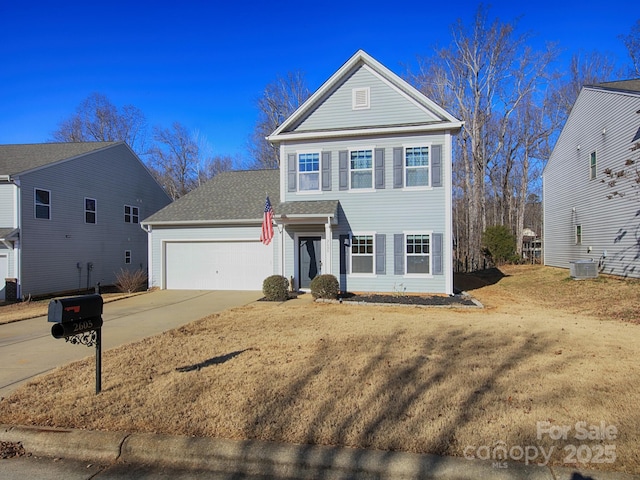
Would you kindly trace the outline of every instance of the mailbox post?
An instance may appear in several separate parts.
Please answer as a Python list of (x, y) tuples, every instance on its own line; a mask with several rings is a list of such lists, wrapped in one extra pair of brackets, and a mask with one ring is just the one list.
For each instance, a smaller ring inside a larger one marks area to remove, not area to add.
[(57, 339), (63, 338), (73, 344), (82, 344), (90, 347), (96, 345), (96, 394), (100, 393), (101, 389), (101, 334), (103, 306), (103, 298), (98, 294), (55, 299), (50, 302), (48, 308), (48, 321), (54, 323), (51, 329), (52, 336)]

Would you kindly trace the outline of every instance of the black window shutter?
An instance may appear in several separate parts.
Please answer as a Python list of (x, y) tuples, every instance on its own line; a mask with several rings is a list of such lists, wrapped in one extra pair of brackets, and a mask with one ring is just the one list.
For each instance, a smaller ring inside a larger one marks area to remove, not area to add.
[(375, 263), (376, 261), (375, 273), (383, 275), (386, 273), (386, 236), (383, 234), (376, 234), (375, 237)]
[(322, 190), (327, 191), (331, 191), (331, 152), (322, 152)]
[(404, 234), (394, 234), (394, 275), (404, 275), (405, 271), (404, 262), (405, 255)]
[(442, 145), (432, 145), (431, 150), (431, 163), (432, 185), (434, 187), (442, 187)]
[(439, 233), (433, 233), (432, 236), (432, 258), (433, 274), (440, 275), (444, 274), (443, 263), (444, 258), (443, 255), (443, 234)]
[(378, 149), (375, 149), (374, 155), (375, 169), (375, 189), (385, 189), (384, 167), (385, 169), (385, 151), (382, 147)]
[(403, 147), (398, 147), (393, 149), (393, 188), (403, 188)]
[(288, 192), (295, 192), (297, 189), (297, 184), (296, 180), (297, 174), (297, 154), (288, 154), (287, 158), (288, 160)]
[(348, 151), (339, 151), (339, 190), (348, 190), (349, 186), (349, 177), (348, 179), (349, 172)]
[(340, 275), (346, 275), (348, 270), (347, 266), (349, 247), (350, 249), (349, 240), (349, 235), (339, 235), (340, 249)]

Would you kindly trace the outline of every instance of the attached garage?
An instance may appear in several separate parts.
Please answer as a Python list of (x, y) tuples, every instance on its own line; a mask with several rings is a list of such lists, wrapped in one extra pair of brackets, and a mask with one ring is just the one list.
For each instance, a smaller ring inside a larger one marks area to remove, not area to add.
[(166, 241), (164, 245), (164, 288), (169, 289), (222, 290), (262, 290), (262, 283), (265, 278), (273, 274), (273, 244), (267, 246), (258, 241)]

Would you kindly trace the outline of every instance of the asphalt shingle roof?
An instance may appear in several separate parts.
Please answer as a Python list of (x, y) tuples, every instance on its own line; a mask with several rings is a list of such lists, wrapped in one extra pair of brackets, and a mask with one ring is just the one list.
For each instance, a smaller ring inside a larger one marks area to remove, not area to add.
[(17, 230), (16, 228), (0, 228), (0, 240), (2, 240), (6, 238), (12, 234), (16, 235), (14, 234), (18, 231)]
[(324, 200), (322, 201), (306, 201), (286, 202), (282, 203), (275, 208), (275, 212), (276, 217), (282, 216), (313, 215), (332, 215), (337, 218), (339, 201), (337, 200)]
[(214, 178), (141, 222), (146, 224), (163, 223), (182, 223), (233, 220), (262, 220), (267, 194), (274, 208), (279, 204), (279, 170), (252, 170), (250, 171), (229, 171), (218, 174)]
[(607, 82), (603, 82), (595, 86), (614, 90), (630, 91), (635, 92), (640, 92), (640, 79), (632, 79), (628, 80), (617, 81)]
[(84, 142), (72, 143), (67, 143), (18, 144), (12, 145), (0, 145), (0, 174), (5, 175), (14, 175), (66, 159), (71, 158), (88, 153), (92, 151), (101, 149), (120, 142)]

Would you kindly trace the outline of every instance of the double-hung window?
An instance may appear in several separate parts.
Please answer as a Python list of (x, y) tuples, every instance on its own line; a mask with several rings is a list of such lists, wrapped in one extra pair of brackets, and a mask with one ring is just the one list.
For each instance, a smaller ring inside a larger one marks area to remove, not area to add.
[(51, 193), (49, 190), (39, 189), (35, 189), (34, 201), (35, 203), (35, 218), (40, 219), (51, 219)]
[(590, 154), (590, 179), (595, 179), (597, 174), (596, 170), (597, 168), (597, 156), (595, 151)]
[(351, 241), (351, 273), (358, 274), (374, 274), (374, 235), (353, 235)]
[(406, 274), (430, 274), (430, 234), (406, 234)]
[(429, 147), (425, 146), (419, 147), (407, 147), (405, 150), (405, 187), (424, 187), (429, 186)]
[(350, 175), (351, 189), (369, 189), (373, 188), (373, 169), (372, 150), (356, 150), (350, 152)]
[(139, 208), (134, 206), (125, 205), (124, 208), (124, 219), (125, 223), (139, 223)]
[(85, 198), (84, 201), (85, 207), (84, 205), (85, 215), (85, 223), (93, 224), (97, 223), (97, 204), (95, 199), (89, 198)]
[(131, 264), (131, 251), (129, 250), (125, 250), (125, 264)]
[(320, 171), (320, 157), (319, 153), (302, 153), (298, 155), (299, 171), (299, 191), (318, 191), (320, 187), (319, 169)]
[(575, 228), (575, 244), (577, 245), (581, 245), (582, 243), (582, 226), (580, 225), (576, 225)]

